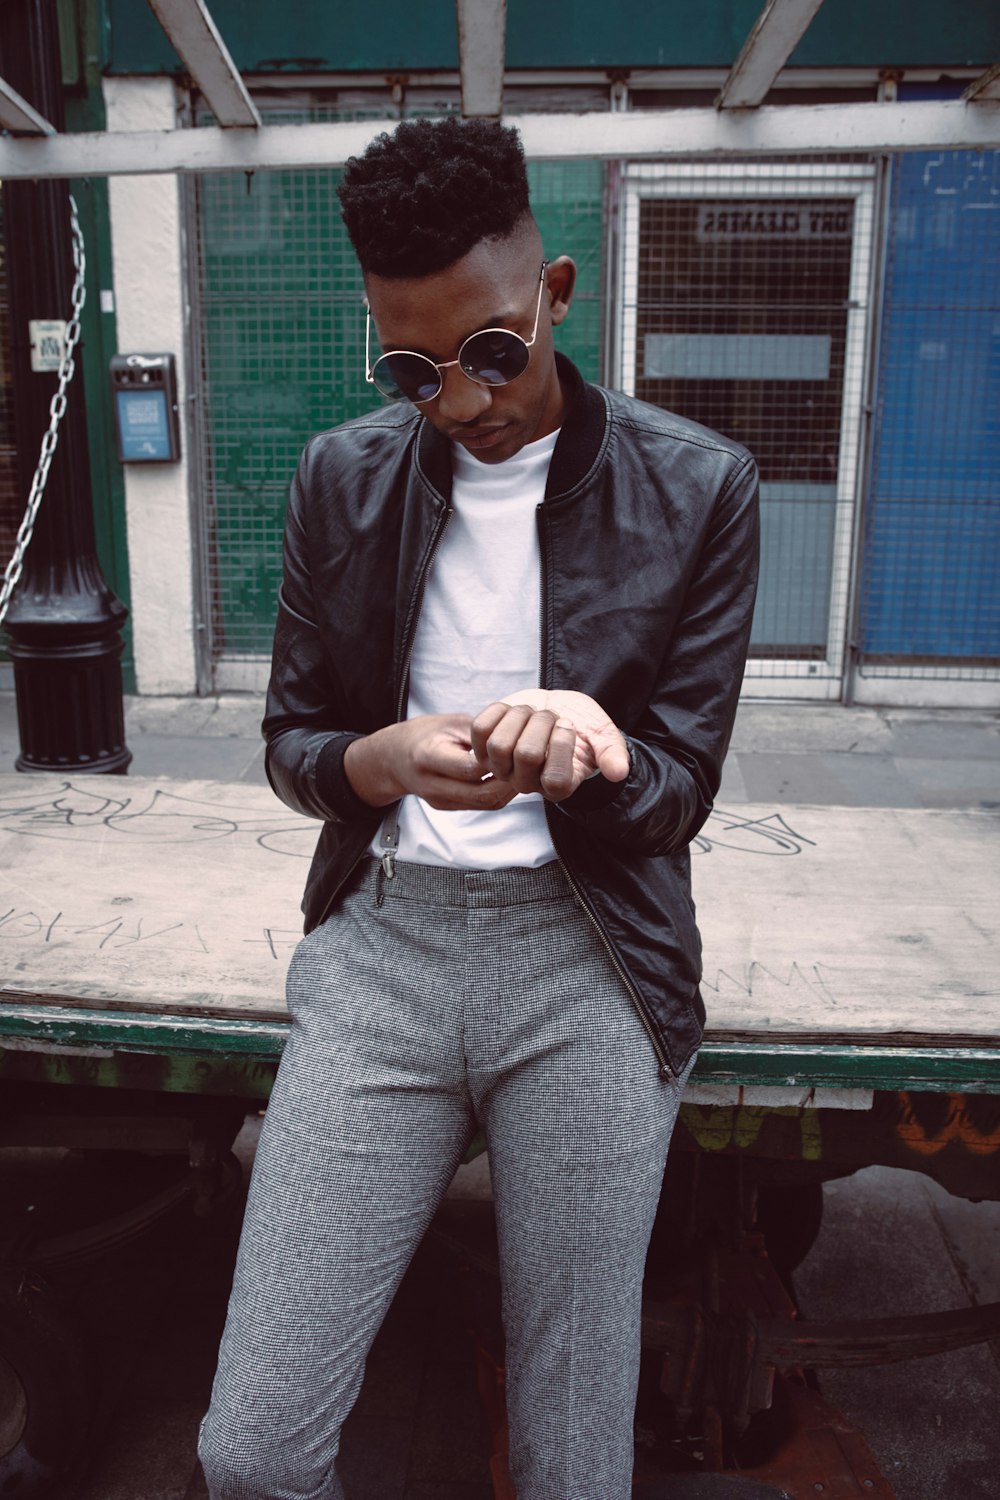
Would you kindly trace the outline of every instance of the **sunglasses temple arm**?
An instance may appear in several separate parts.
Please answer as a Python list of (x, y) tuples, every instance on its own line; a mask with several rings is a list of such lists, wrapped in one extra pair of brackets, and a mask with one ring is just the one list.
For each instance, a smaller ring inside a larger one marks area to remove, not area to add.
[(366, 338), (365, 361), (365, 378), (367, 383), (374, 384), (370, 355), (370, 330), (371, 320), (370, 309), (366, 309)]
[(529, 348), (533, 346), (537, 336), (537, 331), (540, 315), (540, 311), (542, 296), (545, 286), (545, 277), (549, 262), (543, 260), (540, 275), (538, 295), (536, 305), (536, 312), (533, 330), (530, 341), (526, 341), (526, 347)]

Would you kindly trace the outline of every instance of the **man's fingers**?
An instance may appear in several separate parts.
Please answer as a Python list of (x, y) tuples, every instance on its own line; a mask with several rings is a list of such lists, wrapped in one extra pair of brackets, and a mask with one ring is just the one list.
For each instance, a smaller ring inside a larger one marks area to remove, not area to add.
[(552, 800), (562, 800), (574, 791), (583, 774), (575, 752), (578, 747), (577, 731), (569, 718), (557, 716), (553, 709), (522, 703), (492, 703), (475, 718), (471, 728), (472, 753), (478, 765), (511, 784), (521, 793), (541, 793)]
[[(484, 771), (470, 752), (470, 722), (466, 716), (441, 716), (435, 721), (417, 719), (405, 722), (412, 735), (411, 760), (416, 783), (406, 788), (422, 796), (424, 784), (439, 778), (471, 783), (481, 782)], [(432, 732), (426, 732), (427, 723), (433, 723)]]
[(574, 759), (576, 732), (569, 720), (559, 719), (553, 726), (549, 737), (547, 755), (540, 779), (541, 791), (546, 798), (553, 801), (562, 801), (575, 790), (578, 781)]
[[(546, 710), (529, 711), (529, 716), (508, 752), (508, 742), (517, 724), (509, 726), (510, 734), (502, 743), (499, 756), (501, 766), (510, 768), (501, 771), (521, 793), (535, 793), (541, 790), (541, 778), (548, 761), (555, 724), (555, 715)], [(490, 740), (492, 764), (494, 740), (509, 727), (506, 718)]]
[(453, 782), (443, 784), (438, 788), (429, 789), (422, 799), (435, 809), (445, 811), (489, 811), (498, 810), (507, 805), (518, 793), (512, 785), (489, 775), (473, 785), (460, 785)]
[(488, 760), (487, 743), (494, 730), (509, 711), (510, 705), (503, 702), (494, 702), (486, 707), (471, 723), (471, 739), (472, 753), (483, 768), (487, 768)]
[[(493, 705), (481, 717), (484, 726), (492, 721), (492, 727), (483, 739), (479, 762), (495, 775), (511, 782), (522, 792), (538, 790), (538, 779), (546, 758), (548, 737), (556, 717), (548, 711), (537, 713), (528, 705), (504, 705), (502, 717), (492, 714)], [(473, 727), (473, 750), (478, 749), (477, 720)]]

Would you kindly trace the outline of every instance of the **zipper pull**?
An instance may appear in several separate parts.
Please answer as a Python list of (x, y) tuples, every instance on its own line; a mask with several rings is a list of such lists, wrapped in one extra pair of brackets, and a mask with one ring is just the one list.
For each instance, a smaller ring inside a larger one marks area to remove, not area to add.
[(383, 851), (381, 858), (382, 872), (386, 880), (392, 880), (395, 875), (395, 861), (399, 843), (399, 816), (401, 803), (397, 803), (385, 814), (380, 833), (380, 846)]

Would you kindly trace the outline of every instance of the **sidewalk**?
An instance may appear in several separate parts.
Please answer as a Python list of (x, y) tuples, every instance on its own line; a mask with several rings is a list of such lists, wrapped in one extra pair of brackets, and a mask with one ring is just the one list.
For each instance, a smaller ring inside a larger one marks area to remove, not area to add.
[[(747, 703), (740, 712), (718, 802), (913, 807), (1000, 807), (1000, 716), (977, 713), (846, 709), (836, 706)], [(423, 1248), (376, 1343), (361, 1399), (344, 1438), (350, 1500), (491, 1500), (483, 1425), (456, 1297), (433, 1247)], [(824, 1229), (796, 1278), (803, 1311), (814, 1318), (872, 1317), (1000, 1300), (1000, 1203), (967, 1204), (918, 1175), (875, 1167), (827, 1186)], [(100, 1463), (83, 1486), (57, 1500), (204, 1500), (205, 1491), (194, 1461), (195, 1434), (207, 1397), (224, 1305), (231, 1245), (196, 1263), (167, 1255), (162, 1292), (143, 1312), (148, 1324), (140, 1356), (123, 1354), (119, 1397)], [(1000, 1347), (986, 1346), (911, 1363), (826, 1376), (822, 1388), (864, 1432), (900, 1500), (996, 1500), (1000, 1441), (995, 1415), (1000, 1390)], [(260, 699), (234, 696), (216, 699), (129, 699), (125, 719), (134, 774), (264, 783)], [(18, 749), (14, 695), (0, 692), (0, 765), (10, 770)], [(458, 1191), (472, 1196), (485, 1190), (482, 1171), (467, 1171)], [(240, 1141), (250, 1160), (258, 1122), (250, 1119)]]
[[(721, 805), (748, 801), (853, 806), (936, 807), (1000, 807), (1000, 714), (937, 710), (895, 710), (846, 709), (837, 705), (747, 703), (741, 706), (718, 800)], [(130, 698), (126, 700), (126, 740), (133, 754), (131, 774), (266, 783), (259, 727), (264, 701), (255, 695), (231, 695), (217, 698)], [(14, 693), (0, 691), (0, 765), (11, 770), (19, 748)]]

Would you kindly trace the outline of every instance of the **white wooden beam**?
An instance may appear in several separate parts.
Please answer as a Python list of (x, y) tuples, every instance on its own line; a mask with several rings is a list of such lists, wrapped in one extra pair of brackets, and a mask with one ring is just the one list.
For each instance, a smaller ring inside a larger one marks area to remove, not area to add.
[(9, 131), (37, 136), (51, 136), (55, 134), (55, 128), (43, 117), (18, 93), (4, 80), (0, 79), (0, 126)]
[(260, 127), (261, 120), (232, 58), (203, 0), (148, 0), (151, 8), (221, 127)]
[[(678, 157), (719, 158), (747, 155), (901, 152), (965, 148), (1000, 148), (1000, 110), (953, 101), (908, 101), (889, 106), (881, 103), (771, 107), (749, 112), (719, 112), (712, 108), (657, 111), (534, 114), (504, 117), (519, 130), (529, 159), (613, 158), (667, 160)], [(215, 172), (341, 166), (347, 157), (362, 152), (387, 121), (372, 121), (275, 125), (250, 132), (210, 128), (157, 131), (58, 134), (44, 139), (0, 137), (0, 178), (38, 178), (186, 172)]]
[(963, 101), (975, 103), (1000, 101), (1000, 61), (977, 78), (972, 81), (962, 96)]
[(720, 109), (756, 107), (762, 103), (781, 70), (820, 8), (823, 0), (767, 0), (716, 99), (716, 107)]
[(457, 0), (457, 15), (462, 114), (468, 116), (500, 117), (502, 104), (505, 56), (506, 0)]

